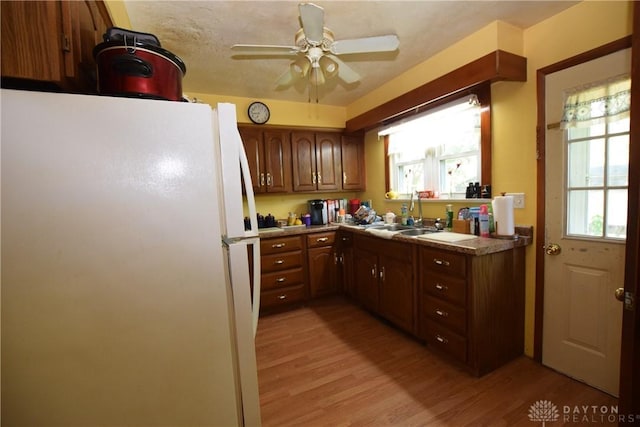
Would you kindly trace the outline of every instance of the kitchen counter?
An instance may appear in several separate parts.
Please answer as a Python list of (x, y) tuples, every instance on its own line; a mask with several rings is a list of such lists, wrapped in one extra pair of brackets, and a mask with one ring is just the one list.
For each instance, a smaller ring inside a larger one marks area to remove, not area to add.
[[(396, 241), (448, 250), (460, 253), (480, 256), (493, 253), (505, 251), (518, 247), (526, 246), (532, 244), (533, 238), (533, 226), (515, 226), (516, 238), (512, 239), (496, 238), (485, 238), (474, 236), (467, 240), (456, 242), (437, 241), (413, 236), (407, 236), (400, 233), (389, 233), (382, 237), (362, 226), (332, 223), (327, 225), (299, 226), (279, 228), (261, 229), (259, 233), (260, 238), (266, 238), (283, 236), (307, 234), (320, 232), (335, 231), (342, 229), (355, 233), (388, 239)], [(448, 233), (446, 230), (438, 233)]]

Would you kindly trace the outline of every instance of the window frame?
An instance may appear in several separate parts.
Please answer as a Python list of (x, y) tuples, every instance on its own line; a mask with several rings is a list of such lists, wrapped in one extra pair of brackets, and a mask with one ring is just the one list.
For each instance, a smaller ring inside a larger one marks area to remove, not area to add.
[[(481, 108), (480, 125), (481, 123), (480, 148), (481, 163), (480, 168), (481, 173), (480, 178), (483, 185), (486, 184), (491, 185), (492, 178), (491, 173), (492, 168), (491, 163), (492, 140), (491, 117), (491, 87), (489, 82), (471, 87), (459, 92), (454, 93), (440, 99), (415, 107), (410, 111), (394, 117), (392, 120), (387, 121), (382, 125), (387, 126), (393, 123), (441, 106), (459, 99), (462, 99), (474, 93), (477, 97)], [(391, 191), (390, 184), (390, 174), (388, 158), (389, 136), (385, 134), (384, 141), (385, 192)]]

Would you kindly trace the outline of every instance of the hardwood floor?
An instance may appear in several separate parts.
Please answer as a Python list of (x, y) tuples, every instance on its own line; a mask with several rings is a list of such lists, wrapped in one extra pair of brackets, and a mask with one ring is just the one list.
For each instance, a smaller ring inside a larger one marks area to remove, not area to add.
[[(425, 346), (343, 299), (336, 298), (317, 302), (310, 306), (287, 312), (261, 317), (256, 340), (259, 383), (263, 426), (525, 426), (532, 427), (542, 425), (542, 420), (529, 420), (529, 409), (538, 401), (549, 401), (556, 406), (560, 418), (550, 426), (616, 425), (601, 417), (602, 408), (617, 406), (617, 399), (546, 368), (524, 356), (495, 371), (480, 378), (472, 377), (465, 371), (434, 354)], [(565, 406), (570, 409), (573, 418), (565, 419)], [(589, 406), (584, 414), (582, 406)], [(580, 412), (574, 415), (576, 405)]]

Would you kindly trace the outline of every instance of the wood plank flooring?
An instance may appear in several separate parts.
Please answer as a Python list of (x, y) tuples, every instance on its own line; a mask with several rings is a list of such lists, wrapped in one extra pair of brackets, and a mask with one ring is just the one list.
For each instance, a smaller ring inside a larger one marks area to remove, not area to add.
[(529, 419), (529, 410), (537, 401), (546, 400), (556, 405), (560, 418), (549, 426), (615, 425), (590, 409), (576, 418), (564, 419), (564, 407), (586, 406), (609, 407), (617, 405), (617, 399), (544, 367), (524, 356), (495, 371), (478, 379), (430, 351), (427, 347), (343, 299), (333, 297), (296, 310), (261, 317), (256, 340), (258, 370), (263, 426), (538, 426), (543, 424)]

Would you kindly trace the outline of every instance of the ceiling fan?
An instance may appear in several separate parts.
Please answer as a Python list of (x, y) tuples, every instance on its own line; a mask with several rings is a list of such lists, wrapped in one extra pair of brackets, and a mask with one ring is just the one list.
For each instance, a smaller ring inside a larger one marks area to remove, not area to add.
[(337, 57), (343, 55), (377, 52), (389, 52), (397, 50), (399, 43), (398, 35), (387, 35), (341, 40), (335, 40), (333, 32), (324, 26), (324, 9), (312, 3), (299, 3), (299, 9), (300, 19), (302, 28), (295, 33), (295, 46), (263, 45), (239, 44), (233, 45), (231, 49), (245, 55), (276, 56), (289, 56), (296, 57), (290, 65), (289, 69), (278, 79), (277, 86), (286, 86), (301, 78), (308, 78), (309, 84), (316, 87), (323, 85), (326, 80), (337, 76), (343, 81), (348, 84), (354, 83), (360, 80), (360, 75)]

